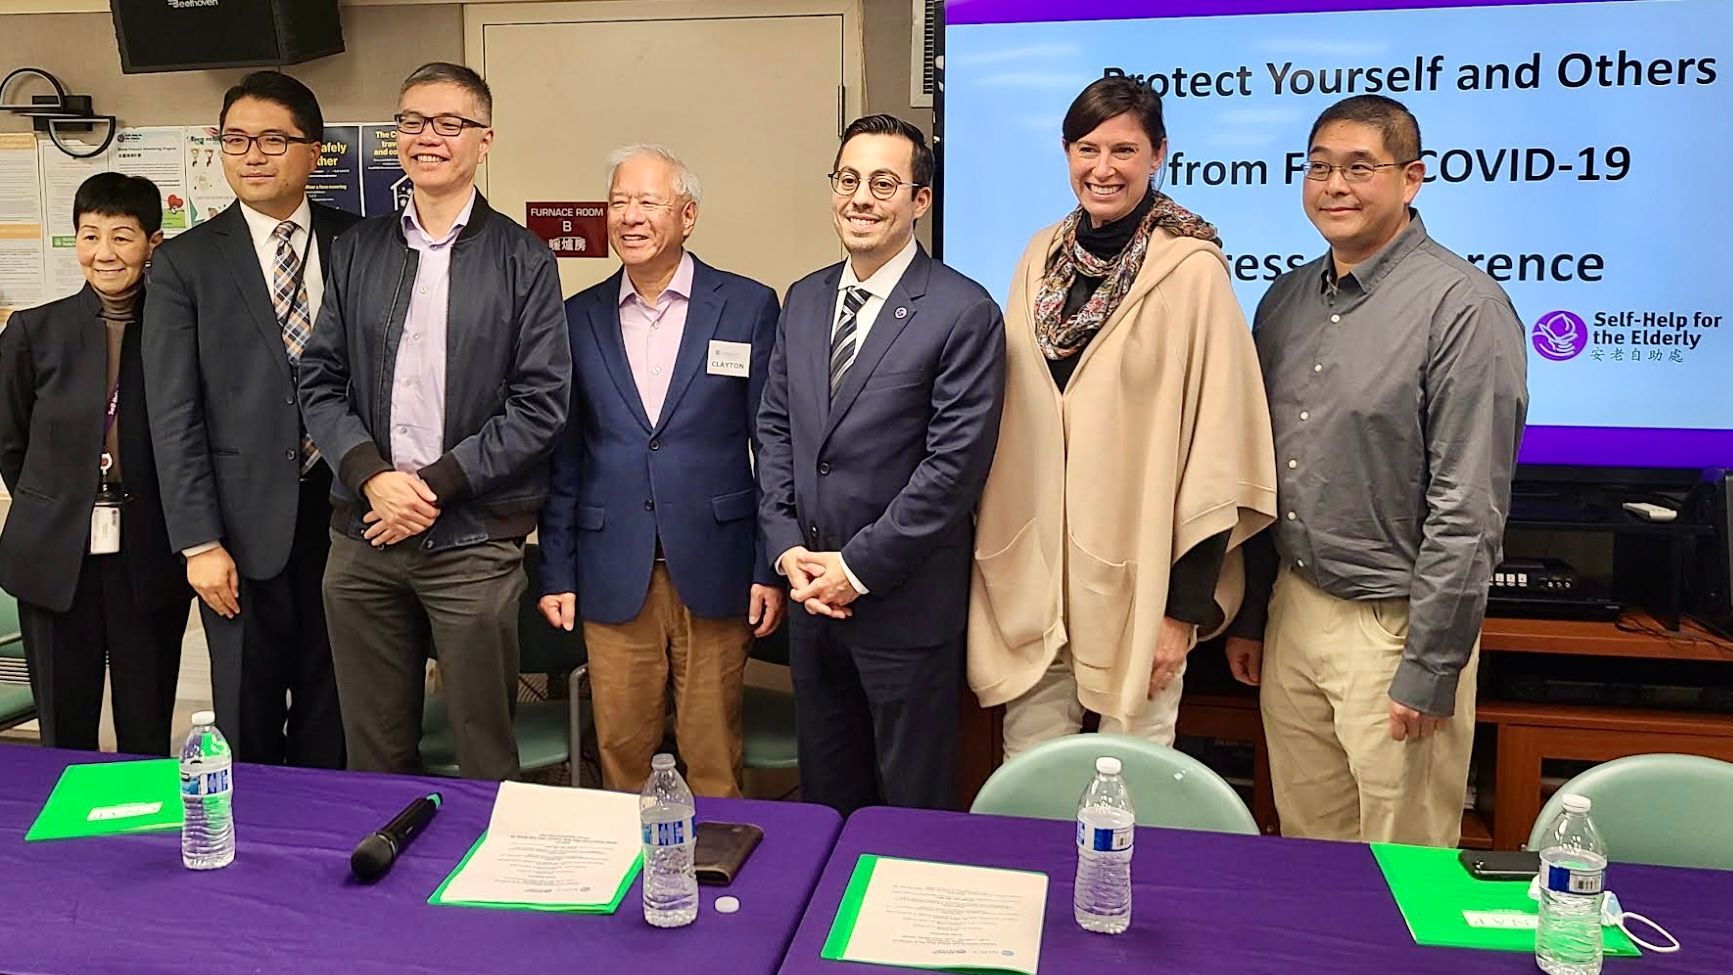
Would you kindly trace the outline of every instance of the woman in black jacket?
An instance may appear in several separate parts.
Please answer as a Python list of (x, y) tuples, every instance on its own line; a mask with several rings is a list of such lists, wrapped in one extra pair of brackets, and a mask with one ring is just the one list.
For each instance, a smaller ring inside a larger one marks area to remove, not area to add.
[(11, 510), (0, 538), (0, 586), (18, 599), (20, 623), (44, 745), (96, 750), (106, 664), (112, 688), (114, 725), (121, 752), (168, 755), (180, 650), (191, 598), (183, 572), (169, 547), (160, 506), (139, 348), (145, 267), (162, 236), (158, 188), (147, 179), (107, 172), (84, 181), (73, 203), (77, 258), (88, 284), (78, 293), (47, 305), (16, 312), (0, 334), (0, 473), (12, 495)]

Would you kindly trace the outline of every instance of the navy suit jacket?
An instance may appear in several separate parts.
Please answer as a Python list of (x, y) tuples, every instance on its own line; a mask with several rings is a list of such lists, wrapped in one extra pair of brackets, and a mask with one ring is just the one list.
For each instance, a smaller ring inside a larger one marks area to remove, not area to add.
[[(623, 270), (565, 302), (574, 369), (568, 424), (551, 459), (551, 489), (540, 519), (542, 593), (576, 592), (582, 618), (598, 623), (622, 623), (637, 617), (647, 596), (659, 536), (676, 592), (697, 617), (745, 616), (752, 584), (782, 585), (762, 552), (756, 524), (757, 492), (748, 450), (774, 339), (778, 308), (775, 292), (760, 283), (707, 266), (697, 258), (685, 325), (665, 401), (657, 422), (650, 422), (627, 358), (618, 309)], [(724, 376), (709, 371), (708, 354), (712, 340), (751, 345), (749, 377)]]
[(760, 519), (770, 560), (801, 544), (814, 551), (840, 551), (851, 572), (871, 591), (854, 603), (852, 619), (820, 623), (838, 627), (861, 646), (933, 646), (955, 638), (965, 627), (973, 543), (973, 515), (995, 452), (1004, 385), (1004, 325), (999, 307), (982, 287), (920, 251), (881, 308), (833, 400), (828, 391), (829, 346), (843, 264), (823, 269), (790, 286), (781, 318), (759, 417)]

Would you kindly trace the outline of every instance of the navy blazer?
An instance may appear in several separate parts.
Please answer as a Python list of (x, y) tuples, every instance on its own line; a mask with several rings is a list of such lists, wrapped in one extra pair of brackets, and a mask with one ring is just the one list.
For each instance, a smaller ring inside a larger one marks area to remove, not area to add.
[[(666, 398), (657, 422), (650, 422), (628, 361), (618, 313), (623, 270), (565, 302), (574, 371), (568, 424), (552, 456), (550, 494), (540, 519), (542, 593), (576, 592), (583, 619), (600, 623), (624, 623), (636, 617), (645, 603), (659, 537), (670, 576), (683, 602), (696, 616), (716, 618), (747, 615), (751, 584), (783, 585), (763, 554), (756, 525), (757, 495), (749, 449), (775, 335), (778, 307), (774, 291), (755, 281), (708, 266), (694, 257), (694, 275), (685, 324)], [(711, 341), (750, 344), (748, 377), (711, 373), (708, 362)]]
[(815, 551), (838, 551), (869, 593), (855, 602), (850, 620), (821, 622), (844, 628), (850, 639), (872, 647), (932, 646), (955, 638), (965, 627), (973, 543), (973, 514), (994, 456), (1004, 389), (1004, 324), (999, 307), (981, 286), (920, 251), (880, 310), (833, 400), (828, 391), (829, 346), (842, 264), (816, 272), (791, 286), (783, 309), (759, 418), (760, 519), (770, 560), (799, 544)]

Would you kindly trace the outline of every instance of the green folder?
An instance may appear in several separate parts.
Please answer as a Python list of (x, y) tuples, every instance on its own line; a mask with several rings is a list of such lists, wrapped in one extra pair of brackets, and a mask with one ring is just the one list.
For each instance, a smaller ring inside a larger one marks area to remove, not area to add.
[(478, 838), (459, 863), (441, 883), (428, 900), (430, 905), (588, 914), (612, 914), (616, 912), (642, 866), (641, 854), (626, 871), (619, 885), (608, 902), (587, 904), (557, 904), (448, 900), (444, 896), (446, 889), (465, 868), (487, 838), (485, 830)]
[[(1474, 878), (1461, 864), (1458, 850), (1376, 843), (1370, 847), (1416, 943), (1423, 945), (1528, 952), (1535, 950), (1534, 920), (1538, 917), (1538, 903), (1529, 896), (1529, 884), (1517, 881), (1487, 881)], [(1618, 926), (1602, 926), (1604, 953), (1611, 956), (1637, 956), (1641, 953)]]
[[(821, 958), (836, 961), (853, 961), (844, 957), (854, 933), (855, 926), (874, 873), (881, 857), (873, 854), (861, 854), (858, 859), (840, 903), (830, 931), (821, 949)], [(914, 966), (963, 975), (979, 975), (983, 973), (1002, 972), (1012, 975), (1021, 975), (1021, 970), (972, 967)], [(871, 962), (859, 962), (863, 964), (875, 964)]]
[(27, 842), (180, 829), (183, 817), (179, 788), (178, 758), (67, 765), (25, 838)]

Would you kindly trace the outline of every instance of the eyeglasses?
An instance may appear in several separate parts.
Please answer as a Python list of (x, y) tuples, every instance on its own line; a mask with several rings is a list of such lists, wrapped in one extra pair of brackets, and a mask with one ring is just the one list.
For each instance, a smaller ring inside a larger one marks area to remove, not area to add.
[(225, 155), (240, 156), (248, 154), (253, 144), (257, 144), (262, 154), (269, 156), (280, 156), (285, 154), (290, 144), (316, 144), (319, 140), (276, 133), (254, 136), (237, 133), (224, 133), (219, 137), (222, 151)]
[(1307, 163), (1304, 173), (1306, 179), (1317, 181), (1327, 181), (1334, 171), (1340, 171), (1345, 181), (1352, 183), (1362, 183), (1370, 181), (1381, 169), (1403, 167), (1419, 160), (1415, 159), (1402, 162), (1377, 163), (1356, 162), (1344, 165), (1336, 165), (1320, 161), (1312, 161)]
[[(872, 196), (880, 200), (891, 200), (904, 185), (916, 190), (925, 184), (913, 182), (906, 182), (895, 176), (887, 174), (877, 174), (865, 181)], [(836, 195), (851, 197), (855, 195), (862, 182), (861, 177), (852, 172), (845, 171), (826, 174)]]
[(435, 133), (449, 137), (459, 136), (466, 128), (484, 129), (491, 127), (487, 124), (456, 115), (442, 115), (427, 117), (413, 113), (403, 113), (395, 116), (397, 132), (410, 135), (421, 134), (430, 123)]

